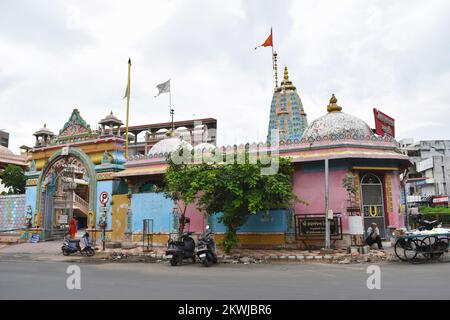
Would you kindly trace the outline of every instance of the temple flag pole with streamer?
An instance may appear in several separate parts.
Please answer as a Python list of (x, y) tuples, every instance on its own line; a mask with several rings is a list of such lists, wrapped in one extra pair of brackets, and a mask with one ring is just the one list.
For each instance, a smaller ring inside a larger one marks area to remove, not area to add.
[(157, 85), (156, 88), (158, 89), (158, 93), (155, 97), (155, 98), (159, 96), (160, 94), (165, 93), (169, 93), (169, 105), (170, 113), (172, 120), (172, 131), (174, 128), (173, 119), (174, 111), (171, 106), (171, 96), (170, 79), (167, 81)]
[(273, 36), (272, 27), (271, 27), (269, 36), (267, 38), (262, 44), (256, 47), (255, 46), (255, 50), (260, 47), (266, 47), (270, 46), (272, 49), (272, 64), (275, 76), (275, 87), (278, 87), (277, 72), (276, 60), (277, 54), (278, 53), (274, 52), (273, 40)]

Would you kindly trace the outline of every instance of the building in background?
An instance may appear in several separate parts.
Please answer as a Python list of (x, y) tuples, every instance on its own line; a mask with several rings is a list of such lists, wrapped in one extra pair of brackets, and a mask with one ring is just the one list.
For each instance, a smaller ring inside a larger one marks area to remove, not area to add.
[(430, 140), (414, 142), (414, 139), (404, 139), (399, 141), (401, 151), (410, 158), (412, 165), (409, 170), (406, 179), (406, 191), (408, 204), (412, 205), (429, 203), (432, 204), (435, 197), (447, 197), (447, 203), (450, 192), (450, 140)]
[[(129, 156), (146, 155), (148, 152), (156, 143), (165, 138), (167, 134), (172, 128), (172, 122), (166, 122), (162, 123), (129, 126)], [(173, 124), (174, 129), (177, 136), (194, 146), (203, 143), (209, 143), (216, 146), (216, 140), (217, 120), (213, 118), (203, 118), (201, 119), (175, 121)], [(122, 126), (118, 129), (114, 129), (114, 132), (120, 131), (123, 134), (126, 128)]]
[(0, 146), (2, 146), (8, 148), (9, 144), (9, 133), (2, 130), (0, 130)]

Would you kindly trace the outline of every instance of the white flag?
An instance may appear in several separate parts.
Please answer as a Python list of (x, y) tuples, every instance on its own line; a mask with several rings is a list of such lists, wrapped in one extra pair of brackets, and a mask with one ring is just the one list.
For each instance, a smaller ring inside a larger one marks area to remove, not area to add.
[(128, 97), (128, 83), (127, 86), (125, 94), (123, 98), (121, 99), (124, 99)]
[(169, 80), (156, 86), (156, 87), (159, 91), (157, 95), (155, 97), (159, 96), (160, 94), (170, 92), (170, 78)]

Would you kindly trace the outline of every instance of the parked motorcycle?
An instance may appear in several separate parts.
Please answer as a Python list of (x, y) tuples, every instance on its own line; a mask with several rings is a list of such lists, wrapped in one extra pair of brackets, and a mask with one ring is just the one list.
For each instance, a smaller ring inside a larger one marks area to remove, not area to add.
[(181, 237), (181, 239), (177, 240), (169, 239), (168, 244), (168, 248), (166, 251), (166, 257), (170, 259), (170, 263), (173, 267), (179, 264), (182, 264), (183, 260), (188, 259), (192, 259), (194, 264), (196, 260), (195, 253), (195, 242), (191, 236), (194, 233), (190, 232), (185, 232)]
[[(80, 239), (70, 239), (69, 233), (65, 235), (63, 245), (61, 248), (62, 252), (64, 256), (68, 256), (71, 254), (78, 252), (85, 256), (92, 256), (95, 254), (95, 250), (92, 246), (88, 232), (85, 232), (82, 238)], [(79, 242), (83, 242), (83, 247), (82, 249)]]
[(205, 232), (200, 236), (197, 246), (197, 256), (200, 260), (204, 267), (209, 267), (212, 263), (217, 263), (216, 246), (212, 237), (213, 233), (208, 225)]
[(442, 223), (441, 223), (437, 220), (431, 220), (433, 221), (428, 220), (424, 220), (421, 214), (418, 215), (418, 220), (419, 226), (416, 228), (420, 231), (427, 230), (432, 230), (433, 228), (437, 228), (442, 227)]

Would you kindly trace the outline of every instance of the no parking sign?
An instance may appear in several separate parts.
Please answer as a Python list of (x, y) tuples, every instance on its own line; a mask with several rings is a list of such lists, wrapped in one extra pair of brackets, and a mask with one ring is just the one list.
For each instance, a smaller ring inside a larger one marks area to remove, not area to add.
[(100, 203), (105, 207), (109, 200), (109, 194), (106, 192), (102, 192), (99, 197), (99, 199)]

